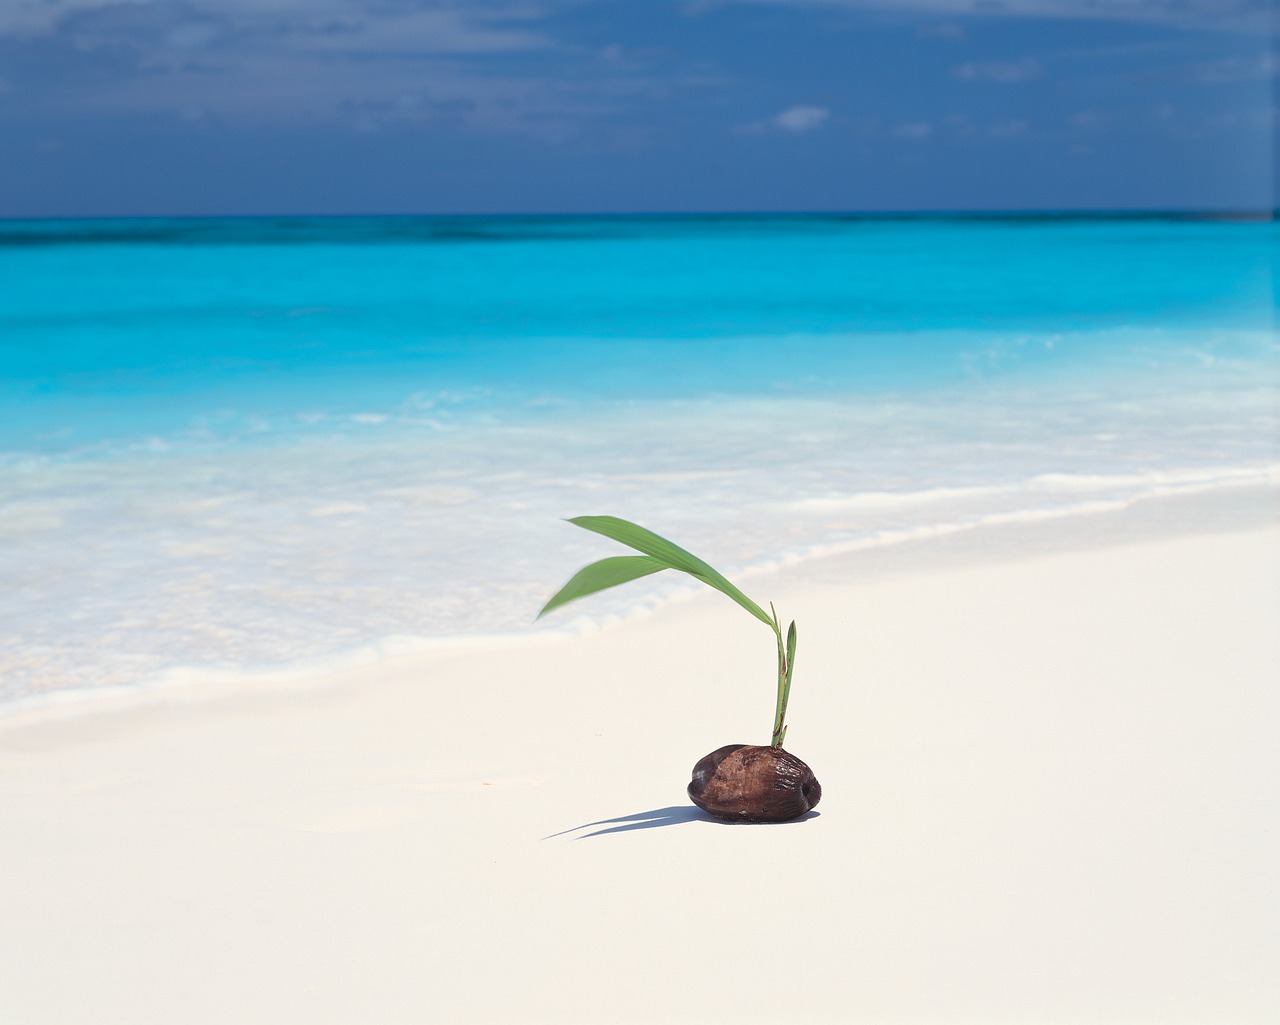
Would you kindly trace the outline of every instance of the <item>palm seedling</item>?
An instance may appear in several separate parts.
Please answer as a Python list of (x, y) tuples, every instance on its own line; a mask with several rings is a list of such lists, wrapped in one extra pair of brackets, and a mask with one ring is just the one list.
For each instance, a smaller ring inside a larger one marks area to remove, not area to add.
[(822, 790), (809, 767), (782, 747), (787, 730), (786, 716), (796, 649), (796, 627), (793, 620), (785, 634), (771, 602), (768, 612), (705, 562), (657, 534), (626, 520), (608, 516), (581, 516), (569, 522), (622, 543), (642, 554), (607, 558), (590, 564), (577, 572), (543, 607), (538, 617), (584, 596), (668, 569), (684, 572), (723, 593), (772, 630), (777, 644), (777, 691), (771, 743), (766, 746), (734, 744), (720, 748), (695, 763), (688, 792), (692, 801), (708, 813), (731, 821), (778, 822), (796, 818), (817, 805)]

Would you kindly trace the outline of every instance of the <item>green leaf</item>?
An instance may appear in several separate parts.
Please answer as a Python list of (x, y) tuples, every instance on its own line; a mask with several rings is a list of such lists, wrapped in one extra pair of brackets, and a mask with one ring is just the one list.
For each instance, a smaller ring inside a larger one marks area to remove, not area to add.
[(797, 634), (795, 621), (792, 621), (789, 627), (786, 642), (786, 669), (785, 684), (788, 695), (794, 668)]
[(707, 563), (655, 533), (628, 521), (613, 516), (582, 516), (569, 519), (571, 523), (615, 540), (661, 562), (664, 566), (687, 573), (725, 594), (756, 617), (776, 631), (776, 624), (758, 605)]
[(785, 721), (794, 666), (797, 633), (796, 624), (792, 620), (787, 633), (784, 652), (782, 646), (781, 635), (779, 635), (779, 675), (777, 700), (772, 741), (772, 746), (781, 747), (785, 739), (787, 729)]
[(647, 556), (619, 556), (604, 559), (591, 564), (578, 571), (542, 608), (537, 618), (558, 607), (584, 596), (667, 569), (668, 565), (660, 560)]

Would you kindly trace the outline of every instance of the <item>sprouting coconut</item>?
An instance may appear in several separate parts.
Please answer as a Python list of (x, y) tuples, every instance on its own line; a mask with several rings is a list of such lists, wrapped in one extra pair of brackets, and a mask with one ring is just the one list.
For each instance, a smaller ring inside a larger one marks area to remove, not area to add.
[(792, 621), (784, 638), (773, 603), (768, 613), (707, 563), (658, 535), (629, 521), (609, 516), (581, 516), (568, 522), (625, 544), (643, 554), (607, 558), (588, 565), (576, 573), (543, 607), (538, 618), (559, 606), (602, 590), (667, 569), (685, 572), (727, 595), (773, 631), (777, 644), (777, 698), (770, 746), (727, 745), (701, 758), (694, 767), (688, 793), (694, 804), (718, 818), (744, 822), (783, 822), (802, 815), (818, 804), (822, 790), (809, 766), (782, 748), (787, 729), (785, 721), (796, 648), (796, 624)]

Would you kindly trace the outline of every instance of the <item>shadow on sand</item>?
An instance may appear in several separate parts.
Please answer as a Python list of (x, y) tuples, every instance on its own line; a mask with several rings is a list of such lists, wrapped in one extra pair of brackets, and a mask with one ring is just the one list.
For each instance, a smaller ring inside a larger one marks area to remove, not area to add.
[[(663, 827), (698, 821), (723, 825), (742, 825), (717, 819), (691, 804), (665, 807), (587, 823), (545, 836), (544, 840), (595, 827), (603, 827), (573, 838), (581, 839), (615, 833)], [(792, 821), (799, 822), (819, 816), (818, 811), (811, 811)]]

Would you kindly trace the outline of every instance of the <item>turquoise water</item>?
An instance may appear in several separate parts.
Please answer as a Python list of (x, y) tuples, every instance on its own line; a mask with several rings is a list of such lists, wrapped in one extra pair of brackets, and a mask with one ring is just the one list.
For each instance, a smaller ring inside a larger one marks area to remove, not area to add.
[(1101, 330), (1144, 328), (1261, 330), (1269, 326), (1274, 225), (1184, 221), (725, 219), (520, 219), (66, 222), (11, 222), (0, 227), (0, 297), (5, 447), (59, 449), (159, 432), (235, 430), (235, 416), (285, 420), (319, 411), (394, 408), (421, 393), (463, 394), (503, 411), (542, 398), (578, 400), (796, 393), (829, 395), (952, 383), (1013, 373), (1061, 373), (1095, 361), (1134, 358)]
[[(1065, 515), (1168, 489), (1267, 478), (1275, 472), (1277, 355), (1273, 274), (1280, 234), (1274, 224), (1184, 219), (722, 217), (710, 218), (506, 218), (0, 222), (0, 651), (0, 700), (150, 681), (185, 667), (234, 671), (338, 654), (399, 638), (423, 639), (523, 632), (547, 590), (599, 550), (558, 522), (580, 512), (609, 512), (641, 520), (738, 572), (807, 553), (1019, 516)], [(604, 617), (671, 592), (669, 582), (617, 599), (603, 597), (583, 614)]]

